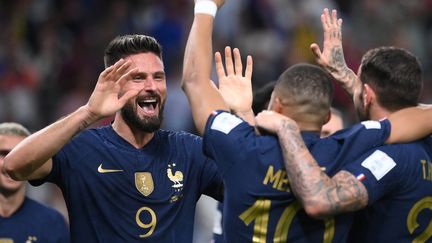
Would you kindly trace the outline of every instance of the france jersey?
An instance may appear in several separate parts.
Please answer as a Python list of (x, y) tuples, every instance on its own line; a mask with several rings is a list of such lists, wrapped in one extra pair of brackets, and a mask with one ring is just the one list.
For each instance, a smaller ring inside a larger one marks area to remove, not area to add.
[[(224, 179), (225, 185), (223, 216), (223, 232), (224, 240), (229, 242), (343, 242), (347, 240), (348, 234), (352, 221), (352, 214), (346, 214), (324, 220), (317, 220), (309, 218), (290, 192), (288, 179), (285, 169), (281, 150), (277, 138), (273, 136), (257, 136), (252, 126), (235, 116), (227, 112), (212, 112), (207, 122), (204, 137), (204, 152), (215, 160)], [(341, 161), (348, 159), (353, 159), (375, 146), (383, 144), (386, 140), (390, 132), (390, 123), (386, 120), (381, 122), (368, 122), (340, 132), (328, 138), (320, 139), (319, 134), (314, 132), (301, 132), (306, 145), (322, 167), (330, 176), (335, 174), (344, 165)]]
[(12, 215), (6, 218), (0, 216), (0, 242), (9, 243), (18, 242), (39, 243), (37, 242), (52, 243), (65, 243), (69, 242), (69, 232), (65, 220), (61, 214), (53, 209), (45, 206), (31, 199), (26, 197), (20, 208)]
[(217, 171), (215, 163), (202, 154), (202, 138), (183, 132), (174, 132), (158, 130), (150, 142), (140, 149), (134, 147), (116, 133), (111, 126), (83, 131), (62, 148), (53, 158), (53, 169), (45, 180), (57, 184), (62, 190), (69, 212), (71, 231), (71, 241), (79, 242), (192, 242), (195, 206), (201, 194), (205, 194), (221, 201), (223, 185), (222, 180)]
[(343, 169), (348, 171), (360, 179), (368, 191), (368, 207), (357, 216), (360, 221), (353, 230), (353, 241), (364, 242), (432, 242), (432, 140), (428, 138), (413, 143), (385, 145), (374, 149), (363, 155), (359, 159), (348, 164)]

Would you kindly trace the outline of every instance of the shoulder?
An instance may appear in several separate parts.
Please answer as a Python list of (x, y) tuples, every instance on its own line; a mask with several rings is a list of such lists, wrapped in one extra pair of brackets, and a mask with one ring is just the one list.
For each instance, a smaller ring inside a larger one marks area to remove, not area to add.
[(64, 220), (63, 216), (55, 209), (47, 206), (34, 200), (27, 197), (25, 200), (25, 206), (27, 209), (26, 211), (31, 213), (38, 218), (53, 223), (58, 223), (62, 222), (65, 223)]
[(161, 129), (157, 131), (157, 135), (160, 140), (167, 140), (171, 142), (187, 143), (188, 142), (199, 143), (203, 142), (201, 137), (191, 133), (183, 131), (177, 131), (165, 130)]

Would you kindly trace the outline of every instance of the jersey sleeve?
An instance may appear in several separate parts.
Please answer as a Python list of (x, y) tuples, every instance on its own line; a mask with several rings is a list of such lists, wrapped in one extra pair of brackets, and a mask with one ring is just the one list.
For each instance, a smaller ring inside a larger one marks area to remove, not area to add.
[(337, 140), (342, 140), (347, 145), (352, 144), (352, 148), (358, 151), (367, 151), (372, 148), (383, 145), (386, 141), (390, 135), (391, 129), (391, 124), (388, 119), (385, 119), (380, 121), (364, 121), (353, 126), (353, 127), (345, 129), (332, 135), (333, 138)]
[(387, 145), (385, 146), (378, 147), (369, 151), (357, 160), (347, 164), (342, 170), (346, 170), (356, 177), (360, 181), (361, 181), (367, 190), (368, 194), (368, 205), (372, 204), (387, 194), (392, 192), (403, 179), (403, 173), (406, 169), (403, 162), (404, 160), (398, 147), (398, 146)]
[(214, 111), (207, 121), (204, 137), (204, 143), (203, 145), (204, 153), (215, 161), (222, 176), (238, 161), (244, 161), (248, 145), (248, 137), (254, 135), (254, 128), (246, 122), (234, 115), (230, 113), (222, 111)]
[(38, 186), (46, 182), (50, 182), (55, 184), (62, 188), (61, 186), (65, 181), (63, 173), (69, 170), (71, 165), (69, 160), (70, 156), (67, 155), (74, 154), (81, 154), (83, 153), (82, 149), (79, 145), (83, 143), (80, 135), (75, 137), (60, 150), (52, 157), (52, 168), (49, 174), (45, 178), (34, 180), (29, 181), (30, 184), (34, 186)]

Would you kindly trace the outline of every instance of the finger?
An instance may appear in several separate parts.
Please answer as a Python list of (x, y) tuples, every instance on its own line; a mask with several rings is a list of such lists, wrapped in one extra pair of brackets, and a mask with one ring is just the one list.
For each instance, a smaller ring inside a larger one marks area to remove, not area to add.
[(139, 94), (140, 90), (136, 89), (131, 89), (133, 90), (130, 90), (125, 93), (119, 98), (118, 102), (120, 103), (121, 107), (123, 107), (127, 102), (129, 100), (134, 97), (135, 97)]
[(121, 87), (123, 87), (126, 82), (133, 79), (134, 75), (136, 75), (138, 72), (138, 68), (134, 68), (130, 70), (125, 74), (123, 74), (117, 81), (116, 79), (116, 84), (117, 84)]
[(325, 28), (328, 28), (326, 29), (330, 28), (330, 24), (331, 22), (329, 12), (330, 11), (326, 8), (325, 7), (323, 14), (323, 26), (325, 26)]
[(120, 67), (119, 66), (117, 70), (114, 70), (113, 75), (113, 79), (116, 80), (120, 78), (123, 74), (125, 74), (131, 65), (132, 64), (130, 60), (125, 61)]
[(338, 36), (339, 40), (342, 40), (342, 24), (343, 20), (342, 19), (338, 19), (337, 25), (338, 27)]
[(216, 52), (215, 55), (215, 66), (217, 75), (219, 80), (226, 76), (225, 71), (223, 65), (222, 58), (220, 52)]
[(321, 17), (322, 24), (323, 26), (323, 30), (324, 42), (328, 40), (329, 40), (330, 34), (330, 27), (326, 21), (326, 18), (324, 14), (322, 14)]
[(234, 48), (234, 56), (235, 70), (235, 74), (238, 75), (242, 76), (243, 74), (243, 69), (241, 57), (240, 50), (238, 48)]
[(124, 64), (125, 60), (122, 58), (120, 59), (115, 63), (109, 67), (104, 71), (106, 71), (103, 75), (103, 76), (101, 77), (106, 78), (114, 73), (120, 66)]
[(314, 43), (313, 42), (310, 46), (310, 49), (316, 58), (316, 59), (320, 59), (321, 57), (321, 53), (322, 55), (320, 48), (318, 44)]
[(100, 77), (103, 78), (107, 77), (112, 71), (114, 68), (113, 64), (112, 66), (110, 66), (107, 68), (102, 72), (101, 71)]
[(332, 26), (337, 26), (337, 10), (333, 9), (332, 12), (331, 20), (332, 22), (331, 21)]
[(232, 57), (231, 47), (227, 46), (225, 49), (225, 63), (227, 75), (228, 75), (234, 74), (234, 67)]
[(247, 58), (247, 63), (246, 67), (245, 76), (247, 79), (251, 80), (252, 76), (253, 68), (253, 60), (252, 56), (248, 55)]

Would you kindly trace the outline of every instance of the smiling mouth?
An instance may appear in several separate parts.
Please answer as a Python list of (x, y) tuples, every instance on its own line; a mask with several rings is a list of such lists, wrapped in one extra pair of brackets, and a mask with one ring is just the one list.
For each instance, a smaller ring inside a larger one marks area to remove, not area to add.
[(157, 98), (150, 98), (148, 99), (142, 100), (137, 102), (139, 107), (146, 113), (149, 114), (154, 114), (156, 111), (158, 107), (159, 102)]

